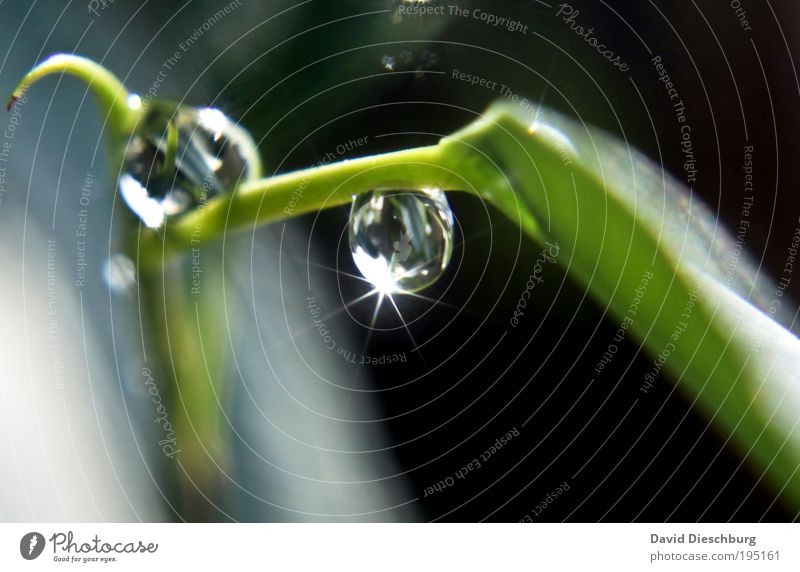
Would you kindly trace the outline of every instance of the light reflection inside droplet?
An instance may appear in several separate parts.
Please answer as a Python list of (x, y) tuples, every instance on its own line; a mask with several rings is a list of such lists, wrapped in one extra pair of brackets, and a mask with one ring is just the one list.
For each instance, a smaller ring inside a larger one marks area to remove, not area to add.
[(212, 108), (203, 108), (198, 111), (198, 117), (201, 124), (204, 127), (209, 131), (213, 133), (213, 138), (216, 142), (220, 138), (228, 123), (227, 117), (218, 109)]
[(385, 258), (373, 258), (362, 249), (358, 247), (353, 253), (354, 262), (359, 269), (366, 280), (373, 285), (378, 293), (385, 295), (395, 293), (399, 291), (396, 280), (393, 276), (388, 263)]
[(358, 197), (354, 200), (349, 225), (349, 243), (354, 262), (366, 280), (374, 286), (378, 292), (409, 293), (419, 291), (433, 284), (444, 272), (449, 262), (453, 246), (453, 215), (442, 189), (423, 189), (419, 190), (376, 190)]
[(139, 95), (135, 94), (131, 94), (128, 96), (127, 103), (128, 107), (132, 110), (139, 110), (142, 106), (142, 101)]
[(130, 207), (142, 220), (145, 225), (151, 228), (158, 228), (163, 224), (165, 217), (165, 210), (159, 201), (150, 196), (147, 191), (135, 178), (128, 174), (123, 174), (119, 180), (119, 189), (125, 201)]
[[(252, 139), (244, 129), (233, 123), (219, 109), (207, 108), (199, 109), (179, 107), (175, 108), (164, 102), (151, 103), (143, 114), (136, 131), (130, 138), (124, 151), (122, 170), (119, 181), (120, 193), (126, 202), (148, 227), (155, 228), (163, 225), (165, 217), (180, 215), (198, 207), (201, 202), (230, 191), (241, 182), (258, 177), (260, 172), (258, 153)], [(144, 104), (138, 97), (130, 96), (128, 105), (133, 107)]]

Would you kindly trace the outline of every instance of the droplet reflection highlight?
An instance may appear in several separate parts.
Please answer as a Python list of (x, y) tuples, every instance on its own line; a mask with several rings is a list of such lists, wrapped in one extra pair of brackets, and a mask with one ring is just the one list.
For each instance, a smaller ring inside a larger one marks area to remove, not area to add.
[(441, 188), (419, 190), (375, 190), (355, 197), (352, 205), (349, 226), (349, 245), (355, 264), (364, 277), (381, 294), (417, 292), (430, 286), (442, 276), (452, 256), (454, 232), (452, 211)]

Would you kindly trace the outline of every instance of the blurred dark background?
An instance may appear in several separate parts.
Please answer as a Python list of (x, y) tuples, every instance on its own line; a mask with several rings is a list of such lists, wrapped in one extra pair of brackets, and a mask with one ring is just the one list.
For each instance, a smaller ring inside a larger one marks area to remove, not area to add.
[[(326, 298), (330, 329), (355, 353), (373, 356), (405, 354), (407, 362), (366, 367), (334, 359), (345, 422), (360, 432), (380, 431), (393, 462), (371, 487), (403, 483), (395, 502), (403, 507), (381, 513), (385, 520), (532, 521), (792, 520), (797, 516), (728, 443), (666, 378), (633, 406), (651, 361), (630, 339), (622, 344), (610, 366), (598, 375), (593, 370), (618, 329), (580, 287), (550, 265), (520, 326), (501, 339), (540, 249), (508, 221), (471, 197), (449, 194), (459, 228), (454, 258), (444, 279), (423, 294), (431, 300), (404, 297), (397, 301), (414, 341), (386, 305), (372, 333), (357, 322), (369, 322), (375, 305), (368, 302), (334, 313), (364, 292), (362, 283), (327, 269), (357, 274), (345, 242), (348, 208), (337, 208), (228, 239), (233, 254), (227, 268), (237, 285), (224, 295), (265, 306), (273, 290), (259, 287), (280, 266), (283, 286)], [(258, 142), (268, 174), (309, 166), (347, 141), (367, 137), (369, 143), (341, 156), (346, 158), (430, 143), (468, 123), (501, 94), (453, 79), (455, 69), (507, 85), (512, 92), (618, 134), (681, 178), (680, 131), (650, 58), (660, 55), (683, 99), (691, 126), (698, 172), (694, 189), (718, 214), (723, 227), (738, 228), (743, 202), (743, 147), (753, 144), (755, 197), (744, 246), (765, 275), (779, 276), (800, 214), (791, 169), (798, 154), (799, 88), (794, 62), (800, 19), (795, 1), (743, 2), (751, 29), (745, 30), (728, 2), (571, 1), (575, 22), (589, 28), (630, 66), (624, 73), (611, 65), (565, 23), (557, 5), (531, 1), (458, 2), (456, 6), (521, 21), (528, 31), (514, 33), (476, 18), (451, 15), (449, 2), (354, 1), (242, 2), (195, 41), (158, 90), (158, 96), (222, 109), (249, 129)], [(114, 239), (114, 187), (105, 170), (100, 118), (81, 84), (67, 78), (44, 81), (29, 94), (0, 213), (6, 236), (15, 241), (26, 232), (18, 213), (43, 233), (69, 238), (74, 230), (75, 193), (89, 168), (99, 179), (92, 205), (93, 255), (98, 262), (84, 296), (93, 303), (88, 323), (97, 333), (97, 354), (118, 355), (103, 333), (110, 330), (124, 338), (136, 316), (115, 315), (98, 268)], [(118, 0), (91, 15), (84, 4), (39, 3), (2, 5), (0, 87), (7, 93), (26, 70), (51, 53), (73, 51), (104, 63), (133, 91), (147, 92), (166, 59), (225, 3), (208, 1), (131, 3)], [(239, 441), (233, 519), (292, 520), (293, 513), (261, 503), (239, 490), (244, 487), (283, 506), (279, 488), (266, 492), (256, 474), (263, 462)], [(302, 310), (285, 320), (276, 309), (258, 317), (281, 341), (298, 332), (324, 352)], [(518, 433), (476, 469), (432, 495), (425, 491), (452, 477), (512, 429)], [(241, 404), (242, 386), (258, 386), (266, 366), (255, 352), (249, 372), (231, 387)], [(401, 15), (408, 6), (443, 8), (446, 15)], [(230, 335), (247, 354), (247, 325)], [(304, 376), (317, 364), (289, 355)], [(246, 442), (248, 406), (237, 408)], [(252, 258), (251, 245), (268, 262), (263, 270)], [(569, 488), (549, 504), (544, 500), (566, 482)], [(58, 208), (51, 192), (54, 182), (60, 190)], [(792, 282), (789, 294), (796, 300), (800, 283)], [(292, 348), (276, 342), (276, 353)]]

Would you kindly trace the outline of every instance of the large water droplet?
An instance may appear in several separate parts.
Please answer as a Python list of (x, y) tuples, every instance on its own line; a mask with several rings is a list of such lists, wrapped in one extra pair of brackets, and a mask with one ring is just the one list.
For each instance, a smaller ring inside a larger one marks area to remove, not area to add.
[(443, 191), (439, 189), (420, 190), (377, 190), (357, 196), (353, 202), (349, 224), (349, 242), (354, 261), (363, 276), (381, 292), (416, 292), (429, 286), (442, 276), (452, 255), (454, 233), (452, 212)]
[(254, 142), (247, 132), (228, 119), (221, 111), (211, 108), (198, 109), (151, 101), (135, 133), (130, 139), (123, 157), (123, 167), (118, 189), (129, 206), (148, 227), (159, 227), (167, 216), (180, 214), (188, 211), (214, 196), (230, 191), (239, 183), (257, 176), (259, 158)]

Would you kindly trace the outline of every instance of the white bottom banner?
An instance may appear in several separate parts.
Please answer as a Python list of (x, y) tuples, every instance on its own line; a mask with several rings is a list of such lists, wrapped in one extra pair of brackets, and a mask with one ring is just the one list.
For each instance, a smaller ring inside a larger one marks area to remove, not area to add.
[(359, 571), (458, 570), (563, 570), (585, 566), (591, 569), (637, 570), (800, 570), (800, 525), (778, 524), (495, 524), (11, 524), (1, 524), (0, 529), (0, 570), (185, 570), (188, 565), (204, 570), (222, 567), (292, 570)]

